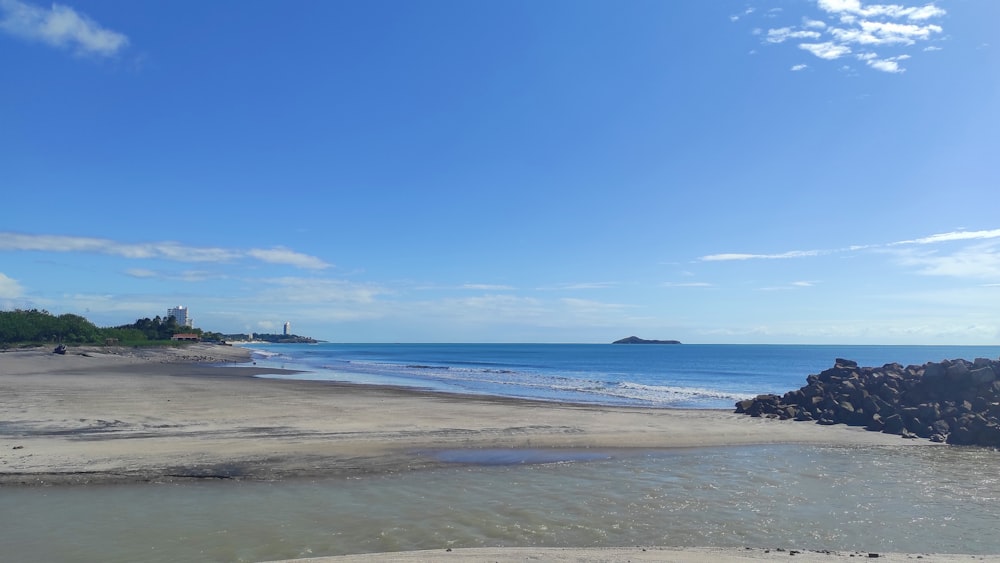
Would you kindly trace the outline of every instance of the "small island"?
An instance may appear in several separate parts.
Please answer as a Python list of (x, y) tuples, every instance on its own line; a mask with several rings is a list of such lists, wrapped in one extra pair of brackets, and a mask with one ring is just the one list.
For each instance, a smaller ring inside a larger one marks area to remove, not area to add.
[(631, 336), (613, 342), (613, 344), (681, 344), (681, 342), (676, 340), (651, 340), (643, 339), (635, 336)]

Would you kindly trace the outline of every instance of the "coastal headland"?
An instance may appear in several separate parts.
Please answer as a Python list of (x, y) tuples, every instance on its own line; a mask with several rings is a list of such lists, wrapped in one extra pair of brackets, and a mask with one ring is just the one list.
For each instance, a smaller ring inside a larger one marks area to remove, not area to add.
[(52, 354), (48, 349), (0, 353), (0, 404), (5, 415), (0, 427), (0, 485), (30, 485), (145, 482), (203, 479), (277, 479), (305, 476), (334, 476), (431, 468), (445, 463), (432, 453), (439, 449), (539, 448), (552, 450), (666, 448), (784, 443), (882, 445), (914, 444), (901, 438), (842, 426), (826, 427), (762, 418), (752, 418), (724, 411), (593, 406), (425, 392), (417, 390), (326, 382), (259, 378), (254, 376), (282, 371), (248, 365), (249, 353), (240, 347), (194, 344), (181, 348), (72, 348), (64, 355)]

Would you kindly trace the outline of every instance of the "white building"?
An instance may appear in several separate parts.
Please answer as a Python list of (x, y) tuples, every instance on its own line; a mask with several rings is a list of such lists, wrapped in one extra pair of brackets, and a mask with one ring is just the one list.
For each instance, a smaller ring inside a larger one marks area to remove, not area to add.
[(188, 310), (185, 306), (179, 306), (167, 309), (167, 318), (173, 317), (179, 326), (193, 327), (193, 320), (188, 315)]
[(286, 337), (290, 335), (290, 322), (285, 322), (284, 325), (283, 329), (283, 333)]

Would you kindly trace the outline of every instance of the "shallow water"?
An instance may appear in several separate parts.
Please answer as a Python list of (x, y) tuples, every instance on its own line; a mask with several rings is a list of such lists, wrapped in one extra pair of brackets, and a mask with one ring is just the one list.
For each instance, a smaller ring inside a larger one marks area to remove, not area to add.
[(248, 561), (367, 552), (487, 546), (744, 546), (914, 552), (1000, 553), (1000, 539), (994, 530), (1000, 519), (1000, 454), (990, 450), (943, 447), (854, 448), (801, 446), (769, 446), (642, 452), (599, 451), (591, 458), (545, 454), (506, 455), (493, 449), (478, 456), (441, 452), (461, 463), (438, 470), (345, 479), (272, 482), (208, 482), (181, 484), (0, 489), (0, 540), (5, 561)]

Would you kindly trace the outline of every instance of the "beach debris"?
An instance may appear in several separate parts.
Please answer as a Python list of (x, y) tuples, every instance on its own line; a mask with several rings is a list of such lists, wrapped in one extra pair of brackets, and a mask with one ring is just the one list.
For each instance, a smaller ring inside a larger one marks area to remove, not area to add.
[(736, 413), (786, 420), (811, 421), (824, 425), (845, 424), (909, 438), (923, 438), (951, 444), (1000, 447), (1000, 361), (978, 358), (971, 362), (963, 359), (948, 360), (904, 367), (897, 363), (887, 364), (881, 367), (859, 367), (855, 361), (838, 358), (832, 368), (807, 377), (807, 385), (783, 395), (766, 394), (736, 403)]
[(65, 345), (61, 344), (60, 343), (53, 351), (54, 355), (55, 354), (65, 355), (67, 351), (67, 347)]

